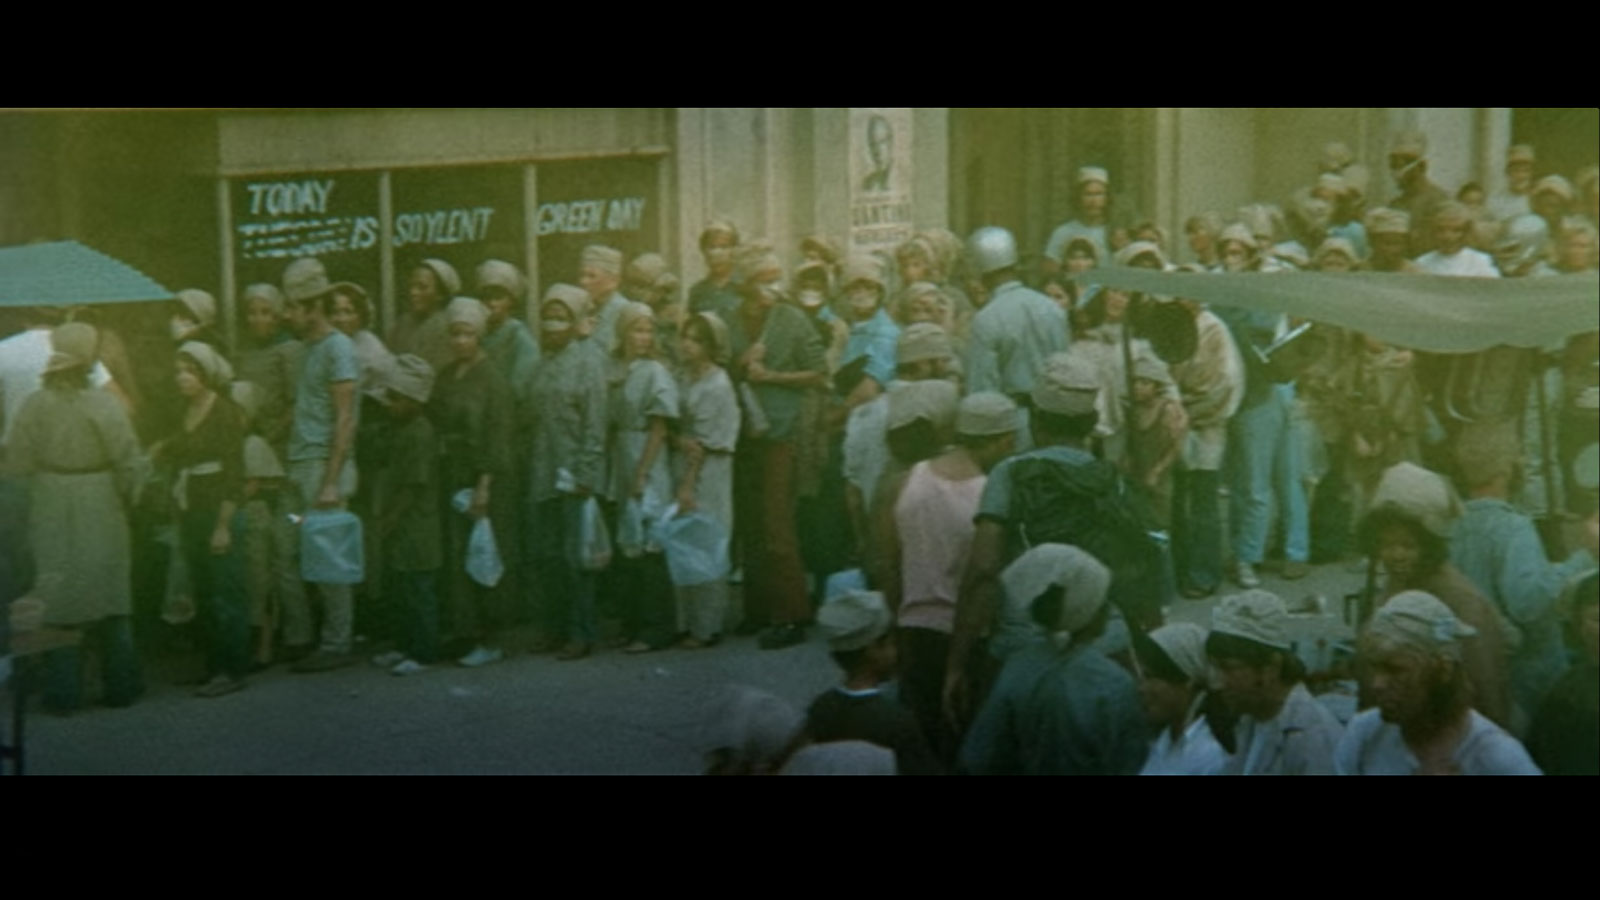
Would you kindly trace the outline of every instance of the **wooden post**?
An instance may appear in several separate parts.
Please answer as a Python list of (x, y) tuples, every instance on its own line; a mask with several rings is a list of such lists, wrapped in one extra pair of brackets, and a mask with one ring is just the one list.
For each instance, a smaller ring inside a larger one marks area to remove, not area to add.
[(537, 314), (539, 301), (543, 288), (540, 278), (538, 244), (538, 214), (537, 165), (529, 163), (523, 166), (523, 198), (525, 243), (524, 260), (527, 282), (524, 314), (527, 325), (537, 333), (539, 318)]
[(237, 290), (234, 257), (234, 240), (231, 208), (230, 179), (220, 176), (217, 180), (217, 205), (219, 228), (219, 250), (221, 257), (221, 295), (218, 299), (222, 314), (222, 325), (224, 332), (224, 340), (229, 347), (235, 347)]
[(382, 329), (374, 328), (374, 334), (387, 334), (396, 321), (397, 300), (396, 293), (397, 280), (394, 264), (394, 234), (391, 171), (385, 170), (379, 173), (378, 187), (380, 262), (380, 285)]

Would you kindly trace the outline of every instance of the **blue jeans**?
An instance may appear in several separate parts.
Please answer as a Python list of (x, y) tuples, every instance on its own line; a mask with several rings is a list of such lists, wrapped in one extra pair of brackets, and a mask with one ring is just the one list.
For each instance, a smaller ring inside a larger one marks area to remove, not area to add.
[(535, 562), (544, 630), (548, 638), (564, 637), (572, 643), (593, 644), (599, 640), (595, 599), (595, 576), (591, 573), (579, 570), (567, 556), (568, 532), (575, 526), (583, 499), (561, 495), (534, 504), (530, 533)]
[(83, 645), (49, 651), (44, 656), (45, 683), (44, 702), (47, 707), (60, 711), (76, 710), (82, 706), (83, 656), (84, 651), (100, 653), (102, 659), (104, 684), (103, 702), (110, 706), (127, 706), (143, 693), (142, 675), (134, 645), (130, 616), (113, 616), (74, 627), (83, 633)]
[(1219, 495), (1220, 473), (1215, 470), (1190, 470), (1179, 468), (1174, 473), (1174, 488), (1172, 509), (1173, 553), (1177, 579), (1181, 587), (1212, 591), (1220, 584), (1222, 575), (1222, 527)]
[(399, 650), (417, 662), (429, 665), (439, 657), (440, 610), (436, 571), (402, 571), (390, 568), (386, 570), (385, 596), (391, 607), (399, 614), (394, 630), (399, 637)]
[(180, 545), (189, 568), (192, 587), (203, 631), (208, 675), (222, 674), (238, 679), (248, 673), (250, 664), (250, 617), (249, 600), (244, 578), (242, 513), (236, 513), (231, 523), (232, 543), (228, 552), (220, 555), (210, 553), (210, 542), (217, 516), (216, 510), (190, 510), (180, 515), (179, 528)]
[(1307, 562), (1309, 555), (1309, 518), (1301, 471), (1302, 459), (1292, 422), (1293, 384), (1275, 384), (1268, 399), (1248, 409), (1241, 409), (1230, 422), (1228, 453), (1231, 466), (1230, 525), (1234, 555), (1239, 562), (1255, 565), (1263, 561), (1276, 495), (1277, 509), (1284, 519), (1285, 555), (1289, 561)]

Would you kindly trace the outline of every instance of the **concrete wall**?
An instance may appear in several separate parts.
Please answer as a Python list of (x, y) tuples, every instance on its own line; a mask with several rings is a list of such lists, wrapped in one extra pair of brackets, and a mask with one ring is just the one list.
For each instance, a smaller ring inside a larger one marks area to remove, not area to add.
[(1257, 162), (1256, 111), (1245, 108), (1180, 108), (1176, 114), (1176, 128), (1172, 131), (1176, 157), (1176, 174), (1172, 181), (1174, 215), (1170, 226), (1176, 259), (1186, 262), (1192, 258), (1182, 237), (1182, 221), (1191, 215), (1206, 211), (1215, 211), (1228, 218), (1239, 206), (1254, 200)]
[(218, 158), (222, 174), (335, 170), (349, 168), (376, 169), (541, 159), (575, 158), (593, 154), (670, 146), (672, 131), (671, 111), (663, 108), (542, 108), (487, 110), (382, 110), (290, 111), (231, 113), (218, 118)]
[[(845, 247), (849, 229), (849, 108), (681, 108), (676, 112), (674, 169), (678, 204), (675, 254), (686, 285), (706, 276), (698, 250), (698, 235), (706, 223), (717, 217), (733, 221), (747, 240), (762, 238), (771, 243), (787, 267), (799, 263), (799, 240), (817, 232)], [(949, 120), (945, 110), (918, 108), (912, 114), (913, 207), (916, 227), (944, 226), (950, 219)]]

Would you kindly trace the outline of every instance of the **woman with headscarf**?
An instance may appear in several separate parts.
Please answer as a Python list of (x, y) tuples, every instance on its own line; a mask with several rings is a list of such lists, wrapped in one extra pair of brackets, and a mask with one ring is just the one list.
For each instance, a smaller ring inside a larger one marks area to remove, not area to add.
[(664, 648), (674, 641), (672, 588), (662, 548), (645, 538), (644, 530), (672, 503), (673, 491), (667, 446), (669, 427), (680, 416), (677, 382), (656, 357), (654, 314), (645, 303), (631, 302), (622, 308), (616, 323), (617, 340), (609, 384), (609, 430), (610, 494), (621, 516), (637, 515), (640, 529), (634, 538), (641, 542), (633, 547), (622, 546), (617, 568), (625, 653), (640, 653)]
[(238, 514), (244, 501), (244, 443), (248, 425), (244, 412), (231, 400), (232, 367), (206, 343), (188, 342), (179, 347), (176, 364), (176, 387), (187, 404), (179, 432), (159, 444), (155, 459), (173, 471), (179, 542), (202, 623), (208, 681), (195, 693), (202, 697), (217, 697), (242, 689), (250, 664), (250, 609), (243, 567), (243, 517)]
[(1410, 463), (1402, 463), (1384, 473), (1359, 531), (1363, 550), (1381, 564), (1387, 575), (1378, 603), (1406, 591), (1423, 591), (1439, 599), (1477, 634), (1462, 646), (1463, 665), (1473, 692), (1472, 706), (1503, 727), (1511, 726), (1512, 710), (1509, 681), (1510, 648), (1508, 643), (1516, 632), (1500, 618), (1493, 606), (1449, 560), (1449, 537), (1464, 507), (1452, 487), (1443, 477)]
[(476, 271), (476, 295), (489, 312), (482, 346), (491, 364), (509, 384), (515, 386), (529, 377), (539, 358), (539, 349), (527, 325), (515, 317), (522, 302), (525, 282), (519, 269), (507, 261), (490, 259), (480, 263)]
[[(51, 336), (52, 351), (43, 373), (43, 387), (25, 400), (8, 435), (6, 464), (31, 479), (28, 532), (36, 573), (32, 595), (44, 605), (43, 623), (49, 627), (76, 631), (103, 656), (104, 702), (112, 706), (130, 705), (143, 690), (131, 627), (131, 549), (126, 511), (142, 478), (143, 459), (126, 409), (114, 395), (88, 386), (96, 356), (97, 332), (85, 323), (71, 323), (58, 327)], [(47, 706), (64, 711), (79, 708), (82, 700), (82, 667), (78, 646), (51, 651), (45, 656)]]
[(1139, 691), (1148, 719), (1161, 730), (1150, 747), (1150, 753), (1140, 775), (1220, 775), (1229, 754), (1219, 736), (1220, 724), (1212, 711), (1217, 705), (1215, 696), (1209, 689), (1209, 664), (1205, 655), (1206, 629), (1189, 622), (1169, 623), (1148, 633), (1134, 632), (1133, 647), (1139, 670)]
[(410, 353), (422, 357), (438, 373), (455, 360), (452, 348), (445, 308), (461, 290), (462, 282), (454, 267), (439, 258), (422, 259), (412, 270), (406, 283), (409, 309), (401, 313), (390, 328), (387, 343), (391, 352), (397, 355)]
[(1074, 546), (1041, 543), (1017, 558), (1001, 575), (1007, 603), (1016, 615), (1030, 617), (1049, 633), (1049, 639), (1016, 651), (1010, 657), (966, 737), (960, 753), (961, 768), (969, 774), (1121, 775), (1136, 773), (1147, 757), (1146, 732), (1137, 687), (1131, 675), (1094, 646), (1107, 624), (1110, 571), (1090, 554)]
[(237, 378), (258, 385), (262, 392), (260, 413), (256, 418), (256, 428), (282, 457), (291, 425), (295, 391), (304, 347), (286, 328), (285, 300), (282, 293), (275, 285), (260, 283), (247, 286), (241, 296), (245, 329), (239, 342), (235, 359)]
[[(672, 458), (677, 487), (675, 497), (681, 513), (700, 512), (710, 516), (731, 534), (733, 523), (733, 457), (740, 431), (740, 411), (732, 381), (722, 366), (727, 363), (729, 350), (728, 327), (715, 313), (695, 313), (685, 325), (680, 342), (679, 390), (681, 401), (677, 449)], [(680, 645), (688, 650), (715, 645), (720, 639), (728, 604), (728, 585), (724, 578), (711, 583), (677, 588), (678, 631), (686, 635)]]
[(573, 532), (588, 498), (604, 491), (607, 399), (604, 357), (580, 337), (580, 324), (588, 317), (589, 297), (581, 287), (558, 283), (546, 290), (540, 312), (541, 358), (524, 392), (524, 414), (532, 418), (529, 483), (531, 552), (540, 584), (539, 594), (544, 616), (543, 648), (565, 639), (566, 645), (557, 659), (574, 660), (589, 656), (597, 639), (594, 575), (566, 553), (568, 543), (578, 541)]
[[(499, 633), (510, 623), (512, 598), (510, 584), (503, 578), (491, 587), (479, 583), (466, 572), (468, 543), (475, 524), (487, 516), (498, 547), (515, 548), (518, 537), (514, 532), (516, 495), (508, 487), (514, 426), (511, 388), (489, 362), (481, 344), (489, 311), (476, 298), (456, 297), (445, 310), (453, 359), (437, 377), (428, 406), (441, 454), (442, 515), (446, 524), (446, 562), (450, 616), (455, 636), (473, 638), (476, 646), (458, 661), (460, 665), (477, 668), (503, 659)], [(464, 514), (454, 508), (454, 495), (465, 490), (471, 496)]]

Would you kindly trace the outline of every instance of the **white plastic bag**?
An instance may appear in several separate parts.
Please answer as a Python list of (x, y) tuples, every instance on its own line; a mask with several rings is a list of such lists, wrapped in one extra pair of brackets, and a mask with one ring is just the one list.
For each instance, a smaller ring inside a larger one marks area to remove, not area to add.
[(350, 585), (360, 583), (364, 575), (364, 557), (361, 519), (347, 510), (329, 509), (308, 511), (301, 524), (301, 574), (305, 581), (318, 584), (341, 584)]
[(848, 593), (868, 590), (868, 584), (864, 573), (859, 567), (834, 573), (828, 577), (825, 583), (824, 594), (826, 601)]
[[(477, 520), (469, 536), (465, 564), (465, 570), (474, 581), (486, 587), (493, 587), (497, 585), (504, 573), (504, 568), (497, 546), (490, 519), (486, 516)], [(452, 498), (452, 505), (459, 513), (466, 514), (471, 507), (473, 490), (469, 488), (458, 491)]]
[(677, 517), (675, 505), (653, 528), (653, 537), (661, 546), (666, 556), (670, 578), (675, 586), (687, 587), (719, 581), (729, 574), (728, 530), (716, 519), (700, 511)]
[(504, 573), (504, 567), (497, 546), (490, 519), (486, 516), (476, 522), (469, 537), (465, 568), (470, 577), (482, 586), (492, 588), (498, 584)]
[(636, 559), (643, 555), (646, 548), (646, 527), (643, 509), (638, 499), (630, 497), (624, 503), (619, 513), (618, 520), (616, 546), (625, 558)]
[[(467, 574), (475, 581), (486, 588), (493, 588), (506, 573), (506, 564), (502, 564), (498, 544), (494, 543), (494, 525), (490, 525), (490, 517), (485, 516), (472, 526), (472, 532), (467, 537)], [(468, 509), (472, 509), (472, 488), (464, 487), (450, 498), (450, 504), (465, 517)]]
[(610, 564), (613, 551), (608, 529), (605, 524), (598, 502), (594, 497), (588, 497), (576, 509), (576, 519), (568, 530), (568, 556), (574, 566), (583, 571), (592, 572), (604, 571)]

